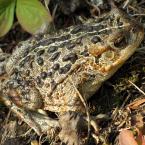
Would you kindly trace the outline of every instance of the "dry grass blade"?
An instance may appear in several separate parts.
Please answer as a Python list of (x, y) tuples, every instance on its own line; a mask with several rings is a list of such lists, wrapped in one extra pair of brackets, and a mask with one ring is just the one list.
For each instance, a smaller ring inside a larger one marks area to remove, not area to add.
[(131, 84), (140, 92), (145, 96), (145, 92), (141, 90), (138, 86), (133, 83), (132, 81), (128, 80), (130, 84)]
[(48, 6), (50, 2), (50, 0), (44, 0), (45, 6), (47, 9), (48, 10), (49, 10)]
[(89, 140), (90, 132), (90, 122), (91, 124), (90, 116), (87, 104), (86, 102), (88, 102), (84, 99), (86, 98), (82, 96), (74, 84), (71, 78), (70, 77), (70, 82), (71, 82), (74, 88), (78, 94), (80, 98), (80, 99), (82, 102), (86, 110), (87, 117), (88, 125), (88, 138)]

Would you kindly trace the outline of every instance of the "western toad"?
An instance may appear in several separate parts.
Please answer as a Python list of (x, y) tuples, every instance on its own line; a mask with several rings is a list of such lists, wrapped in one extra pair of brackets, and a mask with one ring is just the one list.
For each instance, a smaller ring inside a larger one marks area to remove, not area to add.
[[(144, 35), (143, 28), (133, 20), (132, 20), (118, 8), (113, 8), (109, 13), (95, 20), (91, 18), (87, 23), (68, 28), (59, 32), (59, 34), (54, 34), (53, 36), (47, 35), (32, 38), (19, 44), (8, 60), (4, 59), (0, 60), (1, 75), (0, 84), (0, 89), (2, 97), (8, 107), (19, 116), (32, 128), (39, 134), (49, 132), (51, 128), (60, 128), (61, 130), (59, 136), (62, 141), (69, 144), (79, 144), (79, 138), (77, 135), (78, 123), (83, 117), (86, 111), (85, 110), (84, 104), (80, 96), (86, 100), (87, 100), (98, 90), (102, 83), (112, 76), (122, 65), (135, 51), (138, 47), (142, 40)], [(53, 119), (45, 114), (38, 112), (38, 109), (46, 110), (57, 113), (58, 119)], [(4, 57), (4, 54), (0, 55)], [(4, 80), (4, 75), (6, 76)]]

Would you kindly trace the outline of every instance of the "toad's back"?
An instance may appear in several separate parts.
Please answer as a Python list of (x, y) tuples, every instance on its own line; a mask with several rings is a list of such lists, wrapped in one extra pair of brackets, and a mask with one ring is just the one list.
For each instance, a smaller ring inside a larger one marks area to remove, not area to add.
[[(69, 110), (82, 110), (82, 107), (80, 99), (80, 94), (87, 99), (96, 91), (105, 80), (112, 76), (115, 71), (130, 57), (140, 43), (143, 37), (143, 32), (141, 28), (137, 26), (131, 21), (122, 14), (118, 9), (115, 9), (110, 12), (112, 13), (105, 16), (96, 20), (90, 20), (88, 23), (73, 27), (60, 32), (59, 34), (51, 36), (46, 35), (42, 38), (34, 38), (23, 43), (18, 45), (15, 51), (12, 56), (9, 60), (6, 68), (12, 78), (8, 82), (9, 86), (16, 88), (21, 95), (20, 95), (25, 102), (28, 102), (31, 98), (32, 94), (36, 96), (42, 96), (44, 104), (44, 109), (57, 112), (61, 112)], [(13, 64), (16, 64), (15, 68)]]

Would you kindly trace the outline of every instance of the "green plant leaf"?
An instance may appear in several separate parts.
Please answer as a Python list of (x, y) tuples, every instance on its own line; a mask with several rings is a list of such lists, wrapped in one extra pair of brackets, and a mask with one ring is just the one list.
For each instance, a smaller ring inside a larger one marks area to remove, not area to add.
[(14, 13), (16, 1), (14, 0), (0, 0), (0, 37), (4, 36), (10, 29), (12, 26), (14, 18)]
[(45, 32), (45, 31), (52, 20), (52, 18), (50, 14), (41, 3), (37, 0), (17, 0), (16, 10), (16, 14), (19, 22), (24, 29), (28, 32), (32, 34), (36, 34)]

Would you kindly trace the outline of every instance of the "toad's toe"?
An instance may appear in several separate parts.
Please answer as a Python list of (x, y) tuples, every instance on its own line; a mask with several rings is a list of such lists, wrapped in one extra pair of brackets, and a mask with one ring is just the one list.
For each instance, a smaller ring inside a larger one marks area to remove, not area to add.
[(63, 142), (68, 145), (79, 145), (79, 141), (80, 143), (79, 139), (80, 140), (76, 131), (74, 130), (62, 130), (59, 135), (60, 138), (62, 142)]
[(60, 116), (59, 123), (60, 121), (61, 128), (62, 128), (60, 133), (59, 136), (62, 142), (63, 142), (69, 145), (78, 145), (82, 144), (81, 141), (80, 130), (82, 130), (82, 124), (84, 124), (83, 121), (84, 121), (82, 116), (80, 114), (73, 112), (70, 112), (66, 113)]

